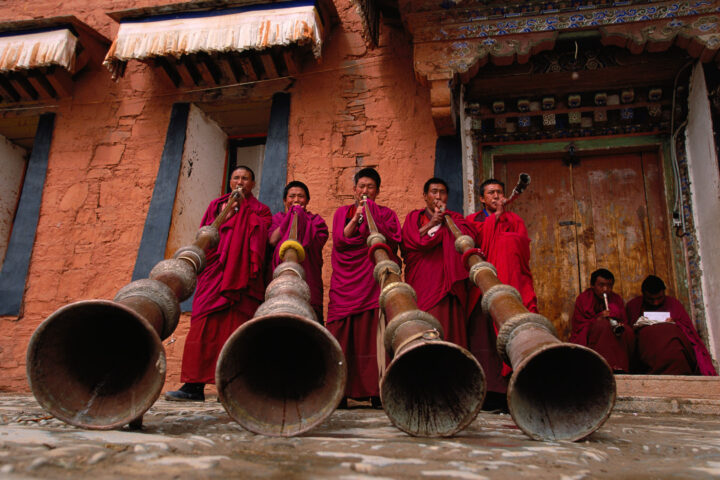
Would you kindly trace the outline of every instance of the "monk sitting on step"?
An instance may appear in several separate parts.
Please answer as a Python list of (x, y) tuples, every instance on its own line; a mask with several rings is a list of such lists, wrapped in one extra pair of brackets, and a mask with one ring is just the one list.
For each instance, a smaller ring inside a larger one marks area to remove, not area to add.
[(710, 356), (685, 309), (678, 300), (665, 294), (666, 286), (660, 277), (650, 275), (643, 282), (641, 288), (642, 294), (627, 303), (627, 315), (630, 325), (634, 326), (637, 343), (636, 348), (638, 360), (637, 373), (676, 375), (717, 375)]
[(623, 301), (621, 297), (612, 291), (614, 284), (614, 276), (608, 269), (598, 269), (591, 274), (590, 286), (577, 297), (572, 322), (571, 342), (586, 346), (594, 350), (604, 357), (614, 372), (619, 373), (629, 373), (635, 346), (635, 339), (632, 328), (628, 325)]

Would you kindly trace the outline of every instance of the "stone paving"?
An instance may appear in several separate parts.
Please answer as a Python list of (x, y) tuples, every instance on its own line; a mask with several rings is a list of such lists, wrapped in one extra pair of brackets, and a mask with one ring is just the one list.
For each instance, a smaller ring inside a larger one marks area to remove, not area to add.
[(720, 417), (713, 415), (614, 413), (600, 430), (581, 442), (539, 442), (530, 440), (514, 424), (510, 415), (484, 412), (465, 430), (453, 438), (441, 439), (413, 438), (394, 428), (382, 411), (362, 407), (336, 411), (323, 425), (300, 437), (276, 438), (252, 434), (233, 421), (215, 399), (196, 404), (173, 403), (160, 400), (145, 414), (143, 431), (123, 429), (110, 431), (82, 430), (60, 422), (41, 409), (30, 395), (0, 395), (0, 479), (66, 478), (89, 477), (96, 479), (123, 478), (327, 478), (352, 480), (390, 478), (445, 478), (450, 479), (529, 478), (570, 480), (592, 478), (720, 478)]

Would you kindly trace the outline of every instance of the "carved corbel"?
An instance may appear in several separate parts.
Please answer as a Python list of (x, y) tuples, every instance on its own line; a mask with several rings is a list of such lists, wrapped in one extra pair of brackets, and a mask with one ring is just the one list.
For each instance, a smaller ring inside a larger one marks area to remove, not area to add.
[(430, 89), (431, 111), (436, 130), (439, 136), (451, 135), (455, 135), (456, 131), (456, 121), (454, 113), (453, 96), (452, 92), (453, 76), (451, 72), (444, 72), (429, 75), (427, 79)]

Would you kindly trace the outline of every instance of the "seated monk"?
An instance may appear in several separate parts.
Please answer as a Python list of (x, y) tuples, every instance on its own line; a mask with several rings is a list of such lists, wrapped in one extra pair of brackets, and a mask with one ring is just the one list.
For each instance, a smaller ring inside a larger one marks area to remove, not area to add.
[[(198, 276), (195, 294), (193, 299), (190, 329), (186, 338), (182, 360), (181, 379), (185, 383), (179, 390), (166, 392), (165, 399), (173, 401), (204, 401), (204, 388), (206, 383), (215, 383), (215, 374), (217, 359), (227, 339), (235, 330), (252, 317), (265, 297), (264, 270), (267, 233), (271, 220), (271, 213), (268, 207), (258, 201), (251, 192), (255, 184), (254, 172), (248, 167), (241, 166), (233, 171), (230, 181), (231, 191), (242, 186), (244, 198), (232, 209), (219, 229), (220, 240), (218, 246), (206, 253), (206, 267)], [(230, 197), (230, 192), (212, 201), (203, 216), (201, 226), (210, 225), (224, 208)]]
[[(495, 266), (500, 281), (517, 289), (521, 296), (524, 306), (531, 312), (537, 313), (537, 298), (534, 290), (532, 274), (529, 267), (530, 251), (530, 241), (525, 224), (519, 215), (505, 210), (506, 198), (504, 192), (504, 183), (494, 179), (487, 179), (481, 185), (481, 198), (484, 209), (467, 217), (476, 231), (478, 241), (477, 245), (483, 252), (487, 260)], [(504, 409), (505, 395), (511, 370), (509, 366), (504, 365), (496, 349), (496, 340), (497, 330), (493, 320), (482, 313), (479, 300), (481, 295), (480, 290), (473, 286), (470, 290), (468, 305), (469, 316), (468, 325), (468, 347), (481, 364), (486, 375), (488, 393), (486, 399), (486, 405), (496, 401), (500, 408)]]
[[(377, 356), (379, 309), (378, 301), (380, 288), (373, 276), (374, 263), (369, 257), (369, 248), (366, 242), (370, 233), (365, 215), (365, 209), (370, 211), (380, 233), (384, 235), (391, 250), (395, 253), (401, 238), (400, 224), (396, 214), (390, 208), (378, 205), (375, 201), (380, 189), (380, 177), (376, 170), (363, 167), (354, 177), (354, 203), (338, 208), (333, 217), (332, 237), (333, 241), (331, 258), (332, 270), (327, 319), (327, 328), (339, 342), (346, 357), (348, 372), (345, 396), (357, 400), (365, 400), (369, 397), (374, 407), (380, 407), (379, 390), (379, 364)], [(393, 253), (393, 261), (401, 262)]]
[(624, 303), (621, 297), (612, 291), (614, 284), (614, 275), (608, 270), (602, 268), (592, 272), (590, 280), (591, 286), (577, 297), (572, 322), (572, 330), (570, 341), (591, 348), (604, 357), (614, 372), (619, 373), (629, 373), (634, 353), (634, 345), (635, 339), (632, 328), (627, 325)]
[(310, 199), (309, 188), (301, 181), (292, 181), (284, 188), (283, 197), (286, 212), (279, 212), (273, 215), (271, 225), (269, 229), (269, 243), (274, 249), (271, 271), (281, 263), (279, 255), (280, 247), (288, 237), (292, 223), (293, 212), (297, 216), (297, 241), (302, 245), (305, 252), (305, 258), (301, 265), (305, 272), (305, 279), (310, 289), (310, 303), (316, 314), (319, 322), (323, 324), (323, 292), (322, 271), (323, 263), (322, 250), (328, 238), (328, 227), (320, 215), (311, 213), (306, 208)]
[(401, 249), (405, 264), (405, 281), (415, 289), (419, 309), (432, 314), (442, 325), (444, 332), (444, 339), (466, 348), (467, 344), (466, 316), (467, 304), (467, 283), (468, 273), (462, 262), (462, 257), (455, 249), (455, 237), (445, 223), (444, 216), (449, 215), (464, 234), (475, 236), (472, 228), (459, 213), (446, 210), (449, 191), (447, 183), (439, 178), (430, 178), (423, 187), (424, 208), (411, 211), (407, 216), (403, 225)]
[[(635, 327), (636, 347), (638, 362), (638, 373), (677, 375), (717, 375), (711, 357), (693, 325), (692, 321), (681, 303), (676, 299), (665, 294), (666, 286), (660, 277), (650, 275), (643, 282), (641, 286), (642, 295), (630, 300), (627, 305), (627, 314), (630, 324)], [(646, 312), (665, 312), (668, 316), (652, 324), (652, 320), (646, 318)]]

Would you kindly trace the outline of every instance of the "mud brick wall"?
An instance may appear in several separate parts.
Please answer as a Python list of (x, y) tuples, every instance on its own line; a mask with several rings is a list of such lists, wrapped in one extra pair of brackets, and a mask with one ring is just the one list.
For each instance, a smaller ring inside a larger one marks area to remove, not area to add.
[[(56, 115), (45, 186), (21, 316), (0, 317), (0, 391), (29, 391), (25, 371), (25, 352), (32, 333), (43, 319), (64, 304), (85, 299), (109, 299), (130, 281), (161, 156), (173, 102), (193, 100), (172, 88), (162, 74), (139, 62), (129, 62), (125, 77), (113, 83), (107, 70), (97, 63), (88, 66), (75, 82), (72, 98), (60, 100), (52, 110)], [(335, 209), (350, 201), (353, 173), (362, 166), (376, 166), (384, 180), (377, 201), (394, 209), (402, 222), (410, 209), (422, 207), (421, 186), (433, 173), (436, 136), (430, 112), (429, 91), (414, 79), (411, 41), (400, 25), (382, 24), (379, 47), (369, 49), (362, 35), (362, 22), (351, 0), (335, 0), (340, 20), (326, 38), (321, 61), (303, 71), (287, 89), (291, 96), (289, 135), (288, 180), (297, 179), (307, 183), (313, 196), (308, 208), (324, 217), (330, 226)], [(10, 0), (0, 3), (0, 18), (10, 21), (71, 14), (112, 40), (119, 27), (105, 12), (174, 3), (170, 1), (107, 0), (92, 2), (73, 0), (65, 2)], [(167, 390), (178, 387), (182, 352), (190, 315), (184, 314), (174, 335), (165, 342), (168, 359)], [(331, 241), (325, 248), (324, 284), (329, 287)]]

